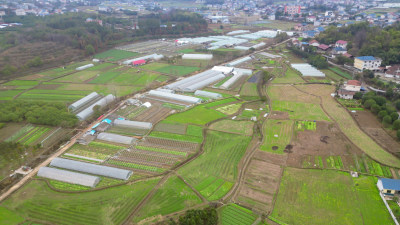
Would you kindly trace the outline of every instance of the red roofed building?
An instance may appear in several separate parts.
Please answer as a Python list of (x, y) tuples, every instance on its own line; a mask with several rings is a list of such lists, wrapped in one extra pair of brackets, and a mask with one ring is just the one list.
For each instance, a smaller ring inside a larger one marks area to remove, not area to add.
[(335, 47), (342, 47), (344, 49), (348, 48), (347, 47), (348, 42), (343, 40), (338, 40), (335, 45)]
[(330, 46), (323, 44), (321, 44), (317, 47), (320, 49), (324, 51), (328, 50), (330, 47)]
[(346, 52), (347, 53), (341, 54), (344, 56), (348, 58), (352, 58), (353, 56), (350, 54)]
[(316, 40), (311, 40), (309, 43), (310, 46), (313, 46), (318, 47), (320, 45), (318, 41)]
[(301, 6), (285, 6), (284, 11), (284, 13), (286, 13), (290, 15), (301, 14)]
[(132, 62), (132, 65), (135, 66), (143, 65), (147, 62), (143, 59), (139, 60), (137, 60)]
[(347, 99), (353, 99), (354, 95), (361, 90), (361, 82), (357, 80), (349, 80), (345, 83), (344, 83), (343, 87), (338, 90), (338, 94), (340, 98)]

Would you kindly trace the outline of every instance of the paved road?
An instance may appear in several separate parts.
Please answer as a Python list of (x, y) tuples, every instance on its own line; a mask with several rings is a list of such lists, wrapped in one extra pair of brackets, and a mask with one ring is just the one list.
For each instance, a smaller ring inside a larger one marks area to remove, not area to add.
[[(30, 173), (22, 178), (19, 182), (14, 185), (0, 196), (0, 202), (7, 198), (8, 196), (21, 187), (31, 178), (34, 177), (40, 168), (47, 165), (55, 158), (61, 155), (62, 154), (73, 145), (75, 144), (76, 140), (82, 136), (85, 133), (90, 130), (91, 130), (91, 127), (95, 125), (99, 121), (94, 121), (93, 123), (89, 125), (86, 129), (83, 130), (72, 138), (67, 144), (63, 146), (55, 153), (33, 169)], [(105, 115), (105, 118), (114, 112), (126, 102), (124, 101), (123, 101), (114, 109)]]

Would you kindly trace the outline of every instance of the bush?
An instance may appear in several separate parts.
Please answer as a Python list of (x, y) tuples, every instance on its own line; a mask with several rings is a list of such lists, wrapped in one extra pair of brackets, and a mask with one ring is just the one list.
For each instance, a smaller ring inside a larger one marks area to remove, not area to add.
[(397, 137), (400, 141), (400, 129), (398, 130), (397, 131)]
[[(381, 110), (380, 112), (379, 110), (378, 117), (381, 121), (384, 117), (388, 116), (388, 112), (385, 110)], [(391, 119), (391, 118), (389, 115), (390, 119)]]
[(398, 100), (394, 103), (397, 110), (400, 110), (400, 100)]
[(381, 107), (377, 104), (375, 104), (371, 106), (371, 112), (375, 113), (373, 114), (378, 114), (379, 111), (381, 111)]
[(383, 124), (386, 126), (390, 125), (392, 123), (392, 119), (391, 116), (387, 115), (383, 117)]
[(364, 103), (364, 107), (368, 109), (369, 109), (374, 105), (376, 105), (376, 101), (372, 99), (368, 99), (370, 100), (366, 100)]
[(358, 92), (354, 95), (354, 99), (361, 99), (363, 96), (364, 95), (360, 92)]
[(392, 117), (392, 121), (395, 121), (399, 119), (399, 114), (397, 112), (393, 112), (389, 115)]
[(393, 124), (393, 129), (396, 130), (400, 130), (400, 119), (398, 119), (394, 121)]
[(386, 102), (386, 98), (385, 98), (381, 96), (374, 96), (373, 98), (377, 104), (381, 106), (385, 104)]

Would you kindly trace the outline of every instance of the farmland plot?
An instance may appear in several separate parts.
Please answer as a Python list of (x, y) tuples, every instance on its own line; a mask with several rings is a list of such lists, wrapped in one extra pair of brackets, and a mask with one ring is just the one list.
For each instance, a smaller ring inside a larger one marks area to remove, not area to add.
[(242, 207), (235, 204), (228, 204), (218, 209), (220, 220), (220, 224), (225, 225), (235, 225), (239, 224), (244, 225), (251, 225), (254, 223), (258, 216), (252, 212), (252, 211)]
[(0, 92), (0, 100), (12, 100), (14, 97), (23, 92), (23, 90), (3, 90), (1, 91)]
[(2, 203), (1, 206), (6, 208), (29, 220), (40, 223), (63, 224), (120, 224), (125, 220), (136, 205), (148, 194), (151, 189), (158, 181), (158, 179), (153, 179), (132, 184), (109, 188), (93, 192), (88, 192), (76, 194), (55, 192), (49, 188), (45, 182), (38, 180), (33, 180), (24, 186)]
[(172, 176), (161, 186), (151, 198), (138, 213), (138, 216), (133, 219), (133, 222), (136, 223), (143, 219), (151, 217), (155, 217), (158, 215), (164, 215), (183, 210), (187, 208), (201, 203), (201, 199), (180, 179), (176, 176)]
[(287, 147), (290, 143), (292, 137), (293, 127), (294, 122), (290, 120), (274, 120), (268, 119), (264, 124), (263, 128), (264, 136), (262, 145), (260, 147), (261, 150), (266, 151), (282, 154)]
[(112, 49), (95, 55), (94, 58), (101, 59), (105, 59), (109, 61), (118, 61), (124, 59), (131, 58), (136, 56), (139, 55), (138, 53), (134, 52), (127, 51), (116, 49)]
[(278, 77), (274, 78), (272, 82), (273, 84), (282, 83), (302, 83), (306, 82), (292, 69), (290, 68), (288, 69), (287, 69), (284, 77)]
[[(347, 173), (325, 170), (307, 170), (288, 168), (285, 169), (274, 209), (271, 215), (271, 217), (288, 224), (386, 224), (393, 224), (393, 221), (379, 196), (378, 191), (375, 185), (376, 179), (372, 177), (364, 176), (357, 178), (353, 178)], [(329, 216), (320, 216), (322, 215), (331, 215)]]
[(82, 159), (88, 158), (89, 160), (92, 159), (104, 161), (106, 159), (110, 157), (119, 151), (126, 148), (120, 146), (114, 145), (93, 141), (88, 144), (89, 145), (74, 144), (67, 152), (67, 154), (73, 155), (77, 158), (79, 158), (79, 156), (82, 156), (81, 160)]
[(320, 102), (319, 98), (306, 93), (302, 92), (295, 88), (295, 86), (289, 85), (270, 85), (267, 90), (268, 94), (269, 97), (274, 101), (288, 101), (295, 102), (310, 103), (319, 104)]
[(307, 120), (328, 121), (330, 121), (329, 117), (328, 117), (322, 109), (319, 104), (304, 103), (287, 101), (273, 101), (272, 104), (272, 110), (277, 111), (286, 112), (290, 113), (289, 114), (290, 119)]
[(258, 96), (257, 85), (256, 83), (252, 83), (246, 82), (242, 87), (240, 93), (241, 96), (256, 96), (256, 97)]
[(211, 124), (210, 129), (224, 132), (233, 133), (244, 135), (248, 135), (248, 136), (252, 135), (253, 131), (253, 127), (254, 123), (250, 121), (244, 121), (226, 120), (222, 120)]
[(204, 146), (204, 153), (195, 160), (186, 165), (177, 171), (179, 172), (184, 178), (209, 200), (216, 200), (224, 196), (229, 191), (236, 179), (238, 171), (237, 167), (239, 162), (244, 154), (250, 141), (250, 137), (214, 131), (209, 131), (206, 142)]
[(209, 108), (207, 107), (210, 107), (207, 103), (206, 105), (199, 105), (193, 108), (186, 111), (180, 113), (174, 114), (166, 118), (166, 121), (171, 122), (185, 123), (189, 123), (199, 125), (203, 125), (220, 118), (224, 117), (226, 116), (222, 113)]

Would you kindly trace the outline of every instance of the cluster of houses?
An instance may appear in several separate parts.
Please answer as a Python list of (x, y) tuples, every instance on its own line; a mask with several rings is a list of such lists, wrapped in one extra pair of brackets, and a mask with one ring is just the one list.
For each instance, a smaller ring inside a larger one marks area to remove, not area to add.
[(343, 40), (338, 40), (335, 44), (329, 45), (325, 45), (327, 44), (320, 43), (316, 40), (312, 40), (308, 42), (300, 41), (300, 40), (296, 38), (292, 38), (292, 45), (299, 48), (303, 50), (306, 48), (304, 47), (312, 46), (316, 48), (319, 53), (323, 53), (326, 55), (330, 54), (332, 58), (334, 58), (338, 55), (340, 55), (344, 56), (348, 58), (352, 58), (353, 56), (347, 52), (347, 48), (348, 42)]

